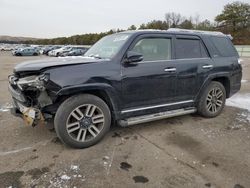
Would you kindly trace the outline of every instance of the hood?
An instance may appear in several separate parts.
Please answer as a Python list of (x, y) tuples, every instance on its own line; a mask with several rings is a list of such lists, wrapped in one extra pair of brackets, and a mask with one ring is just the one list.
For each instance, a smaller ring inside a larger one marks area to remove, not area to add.
[(86, 57), (67, 57), (63, 58), (49, 58), (41, 60), (29, 61), (21, 63), (15, 66), (14, 71), (15, 72), (23, 72), (27, 71), (32, 72), (40, 71), (43, 69), (60, 66), (64, 66), (80, 64), (93, 63), (101, 62), (105, 61), (103, 59), (99, 59)]

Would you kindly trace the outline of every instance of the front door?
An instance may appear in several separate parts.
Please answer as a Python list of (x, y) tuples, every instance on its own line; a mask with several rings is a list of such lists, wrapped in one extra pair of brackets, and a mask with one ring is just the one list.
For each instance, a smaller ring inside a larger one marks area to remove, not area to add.
[(175, 102), (176, 76), (176, 72), (175, 63), (172, 58), (173, 56), (172, 50), (172, 46), (173, 40), (171, 35), (142, 35), (137, 38), (132, 44), (128, 50), (143, 54), (143, 61), (136, 63), (122, 63), (122, 93), (123, 109), (122, 113), (133, 113), (134, 115), (139, 114), (145, 114), (148, 112), (156, 112), (160, 110), (164, 105), (168, 106), (167, 104)]

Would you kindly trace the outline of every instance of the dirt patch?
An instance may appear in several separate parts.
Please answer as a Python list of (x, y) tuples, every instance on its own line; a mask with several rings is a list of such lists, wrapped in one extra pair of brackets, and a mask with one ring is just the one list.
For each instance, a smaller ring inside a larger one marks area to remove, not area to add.
[(111, 136), (114, 137), (112, 138), (121, 137), (120, 133), (114, 132), (115, 133)]
[(126, 162), (122, 162), (120, 163), (120, 167), (122, 170), (126, 170), (127, 172), (131, 167), (132, 169), (132, 165), (130, 165), (130, 164)]
[(181, 148), (186, 150), (193, 151), (198, 150), (196, 149), (201, 148), (201, 143), (197, 141), (191, 137), (187, 135), (183, 135), (179, 133), (174, 132), (174, 133), (167, 137), (168, 144), (169, 143), (175, 145), (176, 145)]
[(207, 187), (211, 187), (211, 183), (206, 183), (205, 186)]
[(37, 179), (41, 177), (41, 176), (47, 172), (48, 172), (51, 170), (47, 167), (46, 167), (39, 169), (40, 168), (35, 168), (30, 170), (26, 172), (26, 174), (31, 176), (32, 179)]
[(57, 144), (62, 144), (61, 140), (57, 137), (55, 137), (50, 141)]
[(20, 178), (23, 176), (24, 172), (25, 171), (11, 171), (7, 172), (0, 174), (0, 185), (3, 187), (22, 187), (22, 185), (20, 181)]
[(239, 184), (237, 184), (233, 187), (236, 188), (243, 188), (245, 187)]
[(59, 155), (53, 155), (52, 159), (53, 158), (54, 159), (59, 157)]
[(134, 176), (133, 179), (135, 183), (147, 183), (149, 180), (147, 177), (141, 176)]
[(216, 167), (219, 167), (219, 164), (215, 162), (212, 162), (212, 165)]
[(170, 176), (165, 179), (165, 186), (168, 187), (174, 188), (177, 187), (188, 187), (187, 184), (189, 184), (193, 182), (194, 182), (194, 177), (189, 175), (190, 174), (175, 174)]

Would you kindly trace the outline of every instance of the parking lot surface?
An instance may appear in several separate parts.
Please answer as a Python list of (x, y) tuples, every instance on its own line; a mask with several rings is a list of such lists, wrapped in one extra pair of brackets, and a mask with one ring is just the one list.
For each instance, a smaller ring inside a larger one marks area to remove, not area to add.
[(194, 188), (209, 187), (245, 188), (250, 187), (250, 89), (250, 59), (246, 59), (242, 62), (243, 72), (242, 88), (240, 92), (227, 101), (227, 106), (219, 117), (211, 119), (206, 119), (194, 114), (123, 128), (113, 126), (108, 135), (98, 144), (90, 148), (79, 150), (70, 148), (62, 144), (53, 131), (49, 131), (43, 124), (33, 128), (25, 125), (21, 119), (11, 116), (9, 110), (11, 99), (8, 93), (8, 75), (12, 73), (12, 69), (17, 63), (28, 60), (48, 58), (44, 56), (30, 57), (13, 57), (10, 52), (0, 52), (0, 179), (0, 187), (102, 187), (190, 187)]

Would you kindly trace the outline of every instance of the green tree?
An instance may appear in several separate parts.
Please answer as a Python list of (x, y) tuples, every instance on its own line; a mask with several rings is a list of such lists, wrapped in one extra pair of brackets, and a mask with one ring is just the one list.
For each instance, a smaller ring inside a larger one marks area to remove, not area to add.
[(193, 24), (191, 20), (189, 20), (185, 19), (179, 26), (180, 28), (185, 29), (193, 29)]
[(217, 16), (216, 15), (215, 21), (217, 21), (219, 25), (219, 26), (223, 26), (227, 27), (234, 32), (235, 32), (243, 28), (243, 29), (248, 28), (250, 27), (250, 4), (237, 1), (232, 3), (231, 3), (224, 6), (224, 11), (223, 9), (222, 13)]
[(149, 22), (146, 24), (144, 24), (140, 25), (139, 29), (155, 29), (162, 30), (166, 30), (168, 29), (168, 25), (166, 21), (156, 20), (152, 20), (154, 21)]
[(127, 29), (130, 30), (136, 30), (138, 28), (134, 25), (132, 25)]
[(196, 25), (196, 29), (199, 30), (211, 31), (215, 29), (214, 24), (210, 22), (210, 21), (206, 19), (207, 20), (205, 20), (201, 22)]

